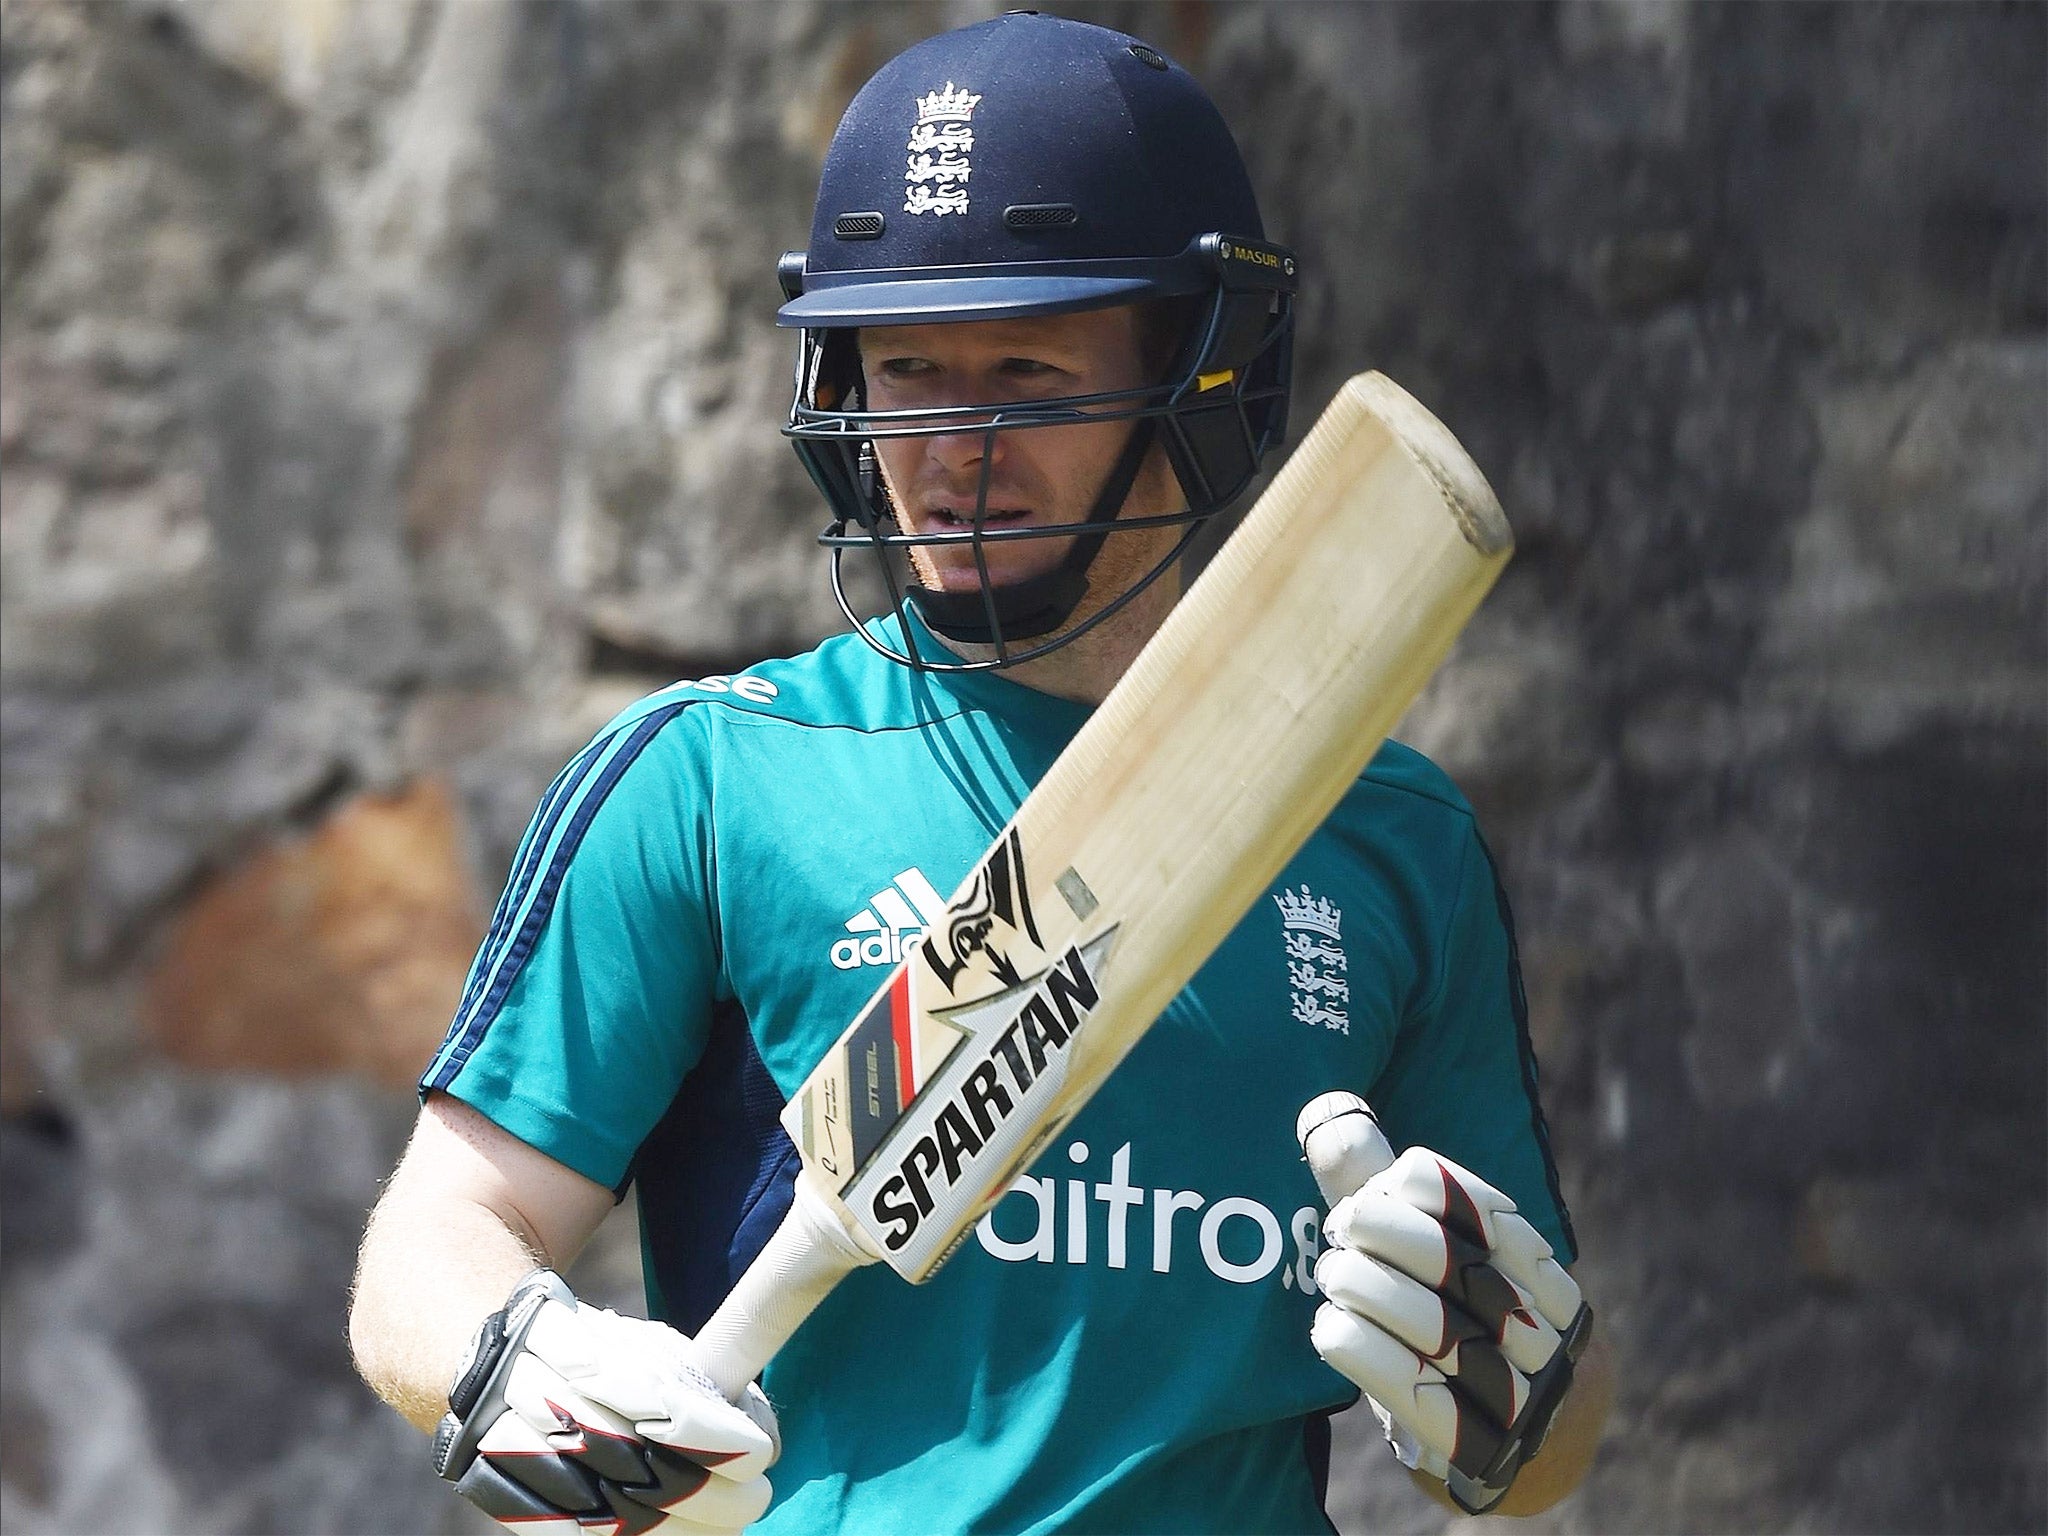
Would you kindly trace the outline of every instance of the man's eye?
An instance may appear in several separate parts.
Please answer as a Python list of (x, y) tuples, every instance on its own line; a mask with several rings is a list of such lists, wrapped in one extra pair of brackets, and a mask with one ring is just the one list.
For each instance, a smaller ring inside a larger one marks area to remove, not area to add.
[(1006, 358), (1002, 365), (1003, 371), (1015, 376), (1030, 377), (1044, 376), (1059, 373), (1060, 369), (1053, 365), (1037, 359), (1018, 357)]
[(879, 370), (883, 375), (894, 378), (908, 378), (921, 376), (933, 371), (935, 365), (928, 359), (912, 357), (885, 358), (879, 365)]

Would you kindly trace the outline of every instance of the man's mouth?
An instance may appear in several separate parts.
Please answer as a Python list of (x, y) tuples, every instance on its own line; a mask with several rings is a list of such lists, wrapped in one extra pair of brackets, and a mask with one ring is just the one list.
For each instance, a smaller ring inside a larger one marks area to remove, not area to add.
[[(974, 510), (971, 506), (955, 507), (940, 505), (926, 508), (926, 520), (942, 529), (950, 531), (971, 529), (975, 523)], [(981, 525), (985, 528), (1019, 523), (1031, 517), (1031, 509), (990, 507), (982, 514)]]

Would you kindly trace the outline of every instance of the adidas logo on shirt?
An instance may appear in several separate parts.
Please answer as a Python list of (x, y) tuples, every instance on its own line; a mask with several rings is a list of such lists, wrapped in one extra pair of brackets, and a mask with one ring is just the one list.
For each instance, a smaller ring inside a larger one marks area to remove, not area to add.
[(912, 867), (897, 874), (890, 885), (870, 898), (867, 907), (843, 924), (849, 936), (836, 940), (830, 948), (832, 966), (843, 971), (868, 966), (895, 966), (930, 924), (937, 923), (944, 915), (945, 902), (919, 869)]

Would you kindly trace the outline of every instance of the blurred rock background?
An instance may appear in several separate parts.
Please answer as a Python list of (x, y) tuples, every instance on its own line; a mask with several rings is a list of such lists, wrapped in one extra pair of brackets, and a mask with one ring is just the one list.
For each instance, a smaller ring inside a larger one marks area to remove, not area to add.
[[(341, 1319), (352, 1248), (525, 817), (553, 771), (617, 705), (651, 687), (807, 645), (836, 628), (812, 538), (821, 508), (779, 439), (791, 348), (771, 327), (775, 254), (803, 238), (818, 157), (851, 90), (900, 46), (994, 9), (970, 5), (459, 3), (455, 0), (6, 1), (0, 55), (0, 749), (4, 749), (4, 1054), (0, 1054), (0, 1520), (10, 1532), (431, 1532), (479, 1528), (425, 1471), (425, 1446), (353, 1379)], [(2048, 327), (2048, 11), (2037, 5), (1128, 5), (1060, 6), (1146, 35), (1205, 78), (1240, 131), (1274, 231), (1304, 256), (1299, 424), (1358, 366), (1382, 367), (1443, 413), (1487, 468), (1521, 532), (1521, 558), (1404, 734), (1446, 763), (1478, 802), (1516, 896), (1549, 1112), (1623, 1385), (1613, 1429), (1590, 1485), (1530, 1531), (2029, 1531), (2048, 1525), (2044, 1096)], [(1442, 1530), (1349, 1416), (1336, 1507), (1347, 1530)], [(638, 1301), (631, 1231), (614, 1221), (575, 1278), (614, 1304)]]

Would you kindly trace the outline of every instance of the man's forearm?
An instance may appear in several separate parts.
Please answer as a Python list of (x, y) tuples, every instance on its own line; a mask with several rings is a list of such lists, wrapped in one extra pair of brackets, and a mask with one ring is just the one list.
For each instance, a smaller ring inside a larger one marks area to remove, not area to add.
[(362, 1246), (349, 1320), (351, 1344), (357, 1369), (374, 1391), (420, 1429), (431, 1432), (447, 1407), (447, 1394), (478, 1324), (498, 1308), (521, 1279), (544, 1260), (491, 1210), (468, 1202), (397, 1195), (387, 1196), (372, 1215)]

